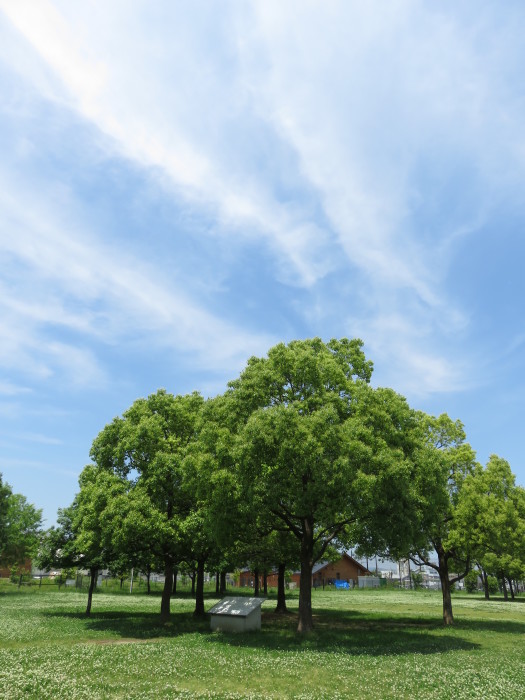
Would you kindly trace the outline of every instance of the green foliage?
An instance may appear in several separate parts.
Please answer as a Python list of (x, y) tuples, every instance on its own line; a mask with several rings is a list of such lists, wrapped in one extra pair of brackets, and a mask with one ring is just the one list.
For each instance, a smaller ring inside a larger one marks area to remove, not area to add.
[(26, 583), (31, 580), (30, 574), (26, 571), (19, 565), (15, 564), (10, 567), (10, 578), (9, 576), (11, 582), (17, 584), (22, 583), (20, 582)]
[(3, 482), (1, 472), (0, 474), (0, 559), (1, 561), (2, 553), (7, 545), (8, 531), (8, 514), (9, 502), (12, 492), (9, 484)]
[(423, 574), (420, 572), (411, 572), (411, 577), (413, 585), (416, 590), (422, 588), (423, 578)]
[(41, 537), (39, 547), (35, 561), (38, 567), (46, 571), (56, 568), (69, 568), (74, 567), (79, 563), (79, 559), (75, 544), (75, 534), (73, 530), (73, 523), (74, 505), (67, 508), (59, 509), (57, 517), (57, 526), (53, 526), (44, 532)]
[[(372, 548), (407, 549), (410, 530), (409, 519), (418, 497), (414, 490), (422, 446), (415, 417), (403, 398), (388, 389), (373, 390), (369, 385), (372, 367), (363, 354), (361, 340), (333, 340), (326, 344), (317, 338), (274, 346), (265, 358), (252, 358), (238, 380), (231, 382), (229, 395), (234, 409), (245, 420), (238, 432), (234, 447), (235, 462), (244, 500), (253, 511), (268, 515), (277, 527), (287, 530), (297, 539), (297, 554), (301, 560), (304, 608), (300, 608), (300, 630), (303, 611), (308, 609), (310, 571), (314, 562), (319, 560), (334, 541), (346, 547), (358, 541)], [(308, 631), (311, 622), (307, 619), (304, 623)]]
[(147, 570), (155, 564), (165, 571), (166, 583), (161, 609), (165, 618), (169, 617), (169, 599), (173, 569), (183, 559), (200, 558), (208, 545), (209, 529), (202, 494), (200, 472), (194, 461), (188, 462), (190, 448), (197, 438), (197, 428), (204, 401), (198, 393), (182, 396), (173, 396), (162, 389), (145, 399), (138, 399), (123, 415), (104, 428), (94, 441), (91, 454), (95, 464), (91, 467), (94, 481), (103, 483), (111, 478), (116, 496), (98, 508), (100, 527), (100, 539), (106, 552), (112, 552), (112, 558), (127, 559), (128, 565)]
[(22, 568), (26, 561), (34, 556), (37, 548), (42, 521), (42, 511), (30, 504), (24, 496), (20, 494), (13, 493), (10, 486), (3, 482), (0, 473), (0, 564), (7, 566), (15, 565)]
[(476, 570), (472, 570), (465, 576), (464, 581), (465, 588), (468, 593), (476, 593), (479, 589), (479, 581), (478, 583), (479, 576), (479, 572)]
[[(451, 420), (445, 413), (436, 418), (419, 412), (419, 425), (425, 446), (422, 452), (421, 468), (418, 473), (420, 479), (416, 487), (421, 506), (413, 511), (411, 524), (413, 536), (410, 552), (412, 561), (419, 565), (423, 563), (435, 567), (440, 576), (443, 600), (443, 620), (446, 625), (453, 623), (452, 603), (450, 595), (455, 582), (464, 577), (470, 568), (471, 542), (461, 527), (458, 512), (461, 492), (466, 479), (476, 468), (475, 453), (467, 442), (462, 422)], [(433, 561), (433, 551), (437, 554), (437, 565)], [(450, 571), (458, 572), (455, 577), (450, 578)]]
[(499, 591), (499, 584), (498, 580), (495, 576), (489, 575), (487, 577), (488, 589), (490, 594), (493, 595), (497, 594)]
[(507, 461), (492, 454), (485, 468), (480, 467), (465, 480), (458, 507), (458, 524), (461, 531), (468, 534), (477, 559), (486, 571), (509, 578), (522, 579), (525, 575), (525, 491), (520, 487), (515, 485), (515, 478)]
[[(246, 565), (264, 571), (278, 567), (281, 574), (288, 567), (302, 567), (298, 629), (311, 631), (311, 571), (314, 563), (343, 548), (358, 545), (363, 553), (410, 559), (437, 567), (442, 584), (444, 621), (452, 622), (451, 589), (467, 572), (474, 553), (485, 568), (500, 576), (523, 578), (525, 499), (523, 489), (516, 488), (503, 461), (492, 457), (485, 473), (477, 466), (462, 425), (443, 414), (437, 418), (414, 412), (403, 398), (391, 390), (370, 386), (372, 364), (364, 355), (360, 339), (325, 342), (318, 338), (276, 345), (262, 358), (251, 357), (238, 379), (231, 381), (225, 394), (206, 401), (197, 393), (177, 397), (162, 390), (136, 402), (98, 434), (90, 451), (93, 462), (82, 471), (79, 493), (71, 507), (61, 514), (58, 528), (51, 528), (43, 537), (40, 559), (49, 566), (81, 566), (90, 568), (92, 575), (103, 565), (120, 574), (130, 569), (166, 572), (160, 614), (168, 620), (173, 571), (197, 572), (197, 611), (203, 612), (203, 569), (223, 572)], [(0, 499), (0, 525), (5, 510)], [(429, 555), (436, 551), (437, 565)], [(459, 572), (451, 581), (449, 571)]]

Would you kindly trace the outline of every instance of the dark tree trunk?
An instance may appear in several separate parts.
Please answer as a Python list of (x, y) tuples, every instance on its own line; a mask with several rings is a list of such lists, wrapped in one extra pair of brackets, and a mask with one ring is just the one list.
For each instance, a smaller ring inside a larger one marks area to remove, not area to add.
[(267, 579), (268, 577), (267, 572), (268, 571), (264, 570), (263, 575), (263, 595), (266, 596), (268, 595), (268, 590)]
[(124, 588), (123, 587), (124, 577), (120, 577), (120, 589)]
[(502, 586), (504, 598), (505, 601), (508, 601), (508, 594), (505, 577), (502, 573), (501, 578)]
[(215, 592), (218, 597), (220, 594), (220, 572), (218, 571), (216, 571), (215, 578), (216, 576), (216, 581)]
[(173, 582), (173, 568), (171, 564), (165, 566), (165, 580), (161, 600), (161, 622), (164, 623), (168, 622), (170, 618), (170, 601)]
[(277, 598), (277, 606), (275, 612), (278, 613), (283, 614), (287, 612), (286, 600), (285, 591), (285, 577), (286, 563), (280, 563), (278, 567), (278, 575)]
[(300, 588), (299, 593), (299, 614), (297, 631), (305, 635), (313, 630), (313, 623), (311, 597), (312, 578), (314, 533), (313, 522), (311, 518), (305, 518), (303, 521), (303, 529), (300, 552), (301, 558)]
[(86, 610), (86, 616), (90, 617), (91, 611), (93, 593), (95, 588), (98, 575), (98, 568), (90, 568), (90, 582), (88, 592), (88, 598)]
[(259, 569), (255, 567), (254, 572), (254, 597), (259, 597)]
[(515, 596), (514, 589), (511, 578), (508, 578), (509, 588), (512, 600), (515, 600)]
[(486, 600), (490, 600), (490, 595), (488, 581), (488, 576), (486, 571), (482, 568), (480, 568), (482, 580), (484, 591), (484, 596)]
[(194, 568), (190, 574), (191, 584), (191, 595), (195, 597), (196, 574), (196, 571)]
[(194, 616), (198, 617), (202, 617), (205, 615), (204, 602), (204, 566), (205, 560), (203, 559), (197, 561), (197, 575), (195, 605)]
[(173, 581), (172, 592), (174, 596), (177, 592), (177, 585), (178, 573), (178, 569), (179, 568), (175, 567), (173, 573)]
[(226, 582), (226, 571), (221, 571), (220, 574), (220, 594), (223, 595), (226, 593), (226, 587), (227, 589)]
[(149, 595), (151, 592), (151, 586), (150, 581), (151, 575), (151, 571), (148, 570), (146, 574), (147, 586), (147, 594)]
[(451, 595), (451, 587), (449, 579), (448, 564), (448, 558), (441, 548), (436, 548), (438, 556), (439, 576), (442, 590), (443, 606), (443, 621), (444, 625), (449, 625), (453, 624), (453, 619)]

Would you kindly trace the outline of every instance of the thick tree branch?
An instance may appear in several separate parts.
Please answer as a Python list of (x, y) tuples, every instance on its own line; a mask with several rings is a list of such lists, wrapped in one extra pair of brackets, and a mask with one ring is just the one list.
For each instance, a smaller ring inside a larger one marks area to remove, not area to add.
[(293, 533), (300, 540), (302, 536), (302, 530), (293, 522), (291, 514), (275, 509), (271, 509), (272, 514), (279, 518), (287, 525), (287, 529)]
[(433, 563), (428, 557), (424, 557), (418, 550), (416, 553), (419, 559), (420, 560), (416, 560), (415, 556), (411, 555), (408, 557), (415, 565), (420, 566), (428, 566), (435, 570), (435, 571), (439, 571), (439, 565)]

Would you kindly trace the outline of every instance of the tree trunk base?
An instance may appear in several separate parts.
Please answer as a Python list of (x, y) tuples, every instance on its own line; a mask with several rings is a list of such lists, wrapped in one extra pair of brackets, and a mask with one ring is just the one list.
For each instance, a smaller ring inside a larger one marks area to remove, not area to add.
[(297, 633), (298, 633), (302, 635), (308, 635), (312, 633), (313, 631), (313, 622), (309, 621), (310, 620), (303, 621), (300, 619), (298, 623), (297, 629)]

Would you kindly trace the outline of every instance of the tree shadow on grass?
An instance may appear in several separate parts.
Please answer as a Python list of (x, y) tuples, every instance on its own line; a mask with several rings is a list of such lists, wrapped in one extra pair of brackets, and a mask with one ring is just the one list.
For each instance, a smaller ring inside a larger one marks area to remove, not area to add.
[(316, 652), (341, 653), (358, 656), (364, 655), (383, 656), (414, 654), (438, 654), (451, 651), (469, 651), (481, 648), (480, 644), (462, 637), (462, 631), (472, 631), (480, 633), (489, 633), (493, 632), (518, 635), (525, 635), (525, 623), (505, 620), (459, 620), (450, 628), (444, 628), (441, 618), (433, 616), (400, 616), (325, 609), (314, 614), (314, 631), (309, 635), (303, 636), (296, 634), (297, 614), (277, 615), (272, 612), (262, 611), (262, 631), (242, 634), (226, 633), (213, 633), (220, 642), (235, 647), (246, 647), (272, 649), (283, 651), (311, 650)]
[(262, 611), (262, 629), (256, 632), (240, 633), (214, 632), (210, 630), (209, 617), (195, 618), (191, 612), (174, 612), (169, 623), (161, 625), (158, 612), (106, 611), (95, 612), (87, 619), (83, 613), (44, 612), (44, 616), (57, 616), (81, 620), (88, 635), (84, 641), (102, 644), (143, 642), (174, 638), (189, 634), (200, 635), (205, 643), (217, 646), (262, 649), (267, 651), (294, 652), (305, 650), (353, 655), (387, 656), (413, 654), (437, 654), (452, 651), (480, 649), (480, 644), (462, 638), (461, 631), (511, 633), (521, 635), (525, 633), (525, 623), (506, 621), (460, 620), (450, 630), (443, 627), (441, 620), (435, 617), (402, 617), (336, 610), (321, 610), (314, 615), (314, 632), (304, 636), (296, 634), (297, 613), (278, 615), (271, 611)]
[[(401, 617), (380, 613), (367, 612), (363, 613), (357, 610), (345, 611), (329, 609), (323, 611), (321, 615), (317, 615), (317, 625), (329, 626), (333, 625), (337, 626), (341, 624), (355, 627), (364, 622), (368, 629), (379, 628), (384, 630), (404, 628), (415, 629), (420, 628), (445, 630), (441, 616), (432, 615), (410, 616)], [(520, 635), (525, 635), (525, 621), (502, 619), (498, 620), (490, 619), (482, 619), (456, 616), (452, 629), (458, 630), (462, 629), (483, 632), (510, 633)]]
[(452, 629), (444, 628), (439, 616), (399, 616), (366, 611), (323, 608), (314, 613), (314, 632), (305, 636), (296, 634), (297, 612), (280, 615), (268, 610), (262, 610), (262, 628), (259, 632), (241, 633), (211, 632), (209, 617), (195, 618), (191, 611), (172, 611), (170, 623), (161, 624), (158, 611), (93, 611), (88, 619), (83, 613), (46, 611), (43, 615), (75, 619), (82, 622), (87, 635), (85, 641), (104, 644), (128, 642), (132, 643), (174, 638), (189, 634), (200, 634), (204, 642), (217, 646), (241, 647), (289, 652), (305, 650), (330, 653), (342, 653), (358, 656), (362, 655), (383, 656), (413, 654), (436, 654), (457, 650), (474, 650), (481, 645), (462, 637), (462, 632), (525, 634), (525, 621), (458, 618)]
[(511, 606), (517, 603), (525, 604), (525, 597), (521, 594), (517, 594), (513, 600), (510, 595), (506, 601), (502, 594), (491, 594), (490, 599), (485, 599), (482, 595), (470, 594), (463, 594), (460, 596), (454, 596), (452, 600), (470, 600), (482, 603), (505, 603), (505, 605)]
[(481, 647), (477, 643), (463, 639), (454, 632), (435, 634), (436, 630), (442, 630), (442, 625), (432, 620), (420, 620), (413, 618), (391, 618), (373, 619), (364, 615), (341, 615), (337, 622), (320, 614), (314, 615), (314, 629), (312, 633), (303, 636), (296, 633), (297, 615), (278, 616), (262, 613), (262, 631), (242, 634), (226, 633), (216, 633), (207, 640), (213, 643), (220, 643), (235, 647), (247, 647), (286, 652), (294, 652), (307, 650), (316, 652), (346, 654), (353, 656), (387, 656), (413, 654), (438, 654), (451, 651), (470, 651)]
[(457, 617), (453, 626), (460, 630), (470, 630), (478, 632), (489, 632), (511, 634), (525, 636), (525, 621), (521, 622), (513, 620), (484, 620), (463, 618), (459, 619)]
[[(153, 612), (105, 611), (93, 611), (89, 617), (79, 612), (63, 612), (47, 611), (42, 613), (43, 616), (75, 619), (81, 621), (88, 632), (102, 632), (112, 636), (115, 640), (119, 637), (131, 640), (147, 641), (149, 639), (170, 638), (183, 634), (205, 632), (209, 631), (209, 618), (195, 618), (191, 612), (173, 612), (169, 623), (161, 623), (159, 613)], [(98, 641), (96, 636), (88, 641)]]

